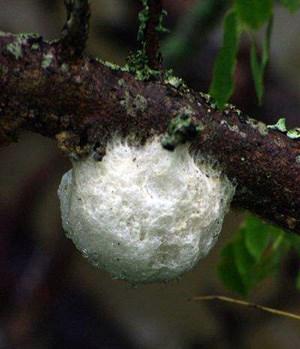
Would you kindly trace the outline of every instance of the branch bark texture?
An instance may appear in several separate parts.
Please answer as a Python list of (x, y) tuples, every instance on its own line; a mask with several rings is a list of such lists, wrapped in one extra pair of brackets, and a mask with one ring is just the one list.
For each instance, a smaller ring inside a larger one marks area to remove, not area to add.
[(89, 28), (89, 23), (90, 13), (89, 0), (65, 0), (65, 5), (67, 12), (67, 20), (63, 28), (62, 33), (62, 37), (60, 41), (64, 47), (64, 51), (69, 58), (73, 57), (73, 56), (77, 57), (83, 53), (88, 36)]
[(148, 64), (151, 69), (158, 70), (162, 69), (162, 59), (160, 51), (159, 35), (159, 31), (160, 21), (162, 21), (163, 14), (163, 10), (161, 0), (148, 0), (145, 2), (144, 0), (144, 10), (140, 14), (146, 11), (148, 19), (146, 17), (144, 32), (141, 38), (141, 43), (145, 45), (145, 53), (148, 59)]
[(93, 59), (85, 57), (65, 61), (61, 43), (46, 43), (41, 37), (29, 35), (16, 35), (0, 33), (0, 144), (4, 145), (17, 139), (17, 131), (21, 129), (28, 130), (58, 140), (60, 148), (69, 153), (80, 155), (92, 151), (102, 157), (107, 140), (115, 134), (137, 138), (142, 142), (154, 135), (161, 135), (166, 132), (171, 120), (182, 114), (188, 114), (195, 124), (201, 125), (201, 131), (192, 144), (194, 149), (217, 160), (226, 174), (237, 186), (234, 202), (236, 206), (250, 210), (262, 217), (288, 230), (300, 233), (300, 142), (289, 138), (281, 132), (269, 129), (262, 123), (249, 118), (231, 106), (222, 112), (215, 109), (208, 97), (188, 89), (173, 78), (157, 81), (139, 81), (131, 74)]

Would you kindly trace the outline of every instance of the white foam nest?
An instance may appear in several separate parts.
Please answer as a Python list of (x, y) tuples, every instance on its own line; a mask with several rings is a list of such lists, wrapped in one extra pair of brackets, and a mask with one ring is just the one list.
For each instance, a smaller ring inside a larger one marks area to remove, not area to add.
[(221, 229), (224, 216), (234, 193), (234, 187), (229, 180), (210, 164), (189, 153), (188, 145), (179, 146), (172, 152), (163, 149), (158, 138), (142, 146), (129, 146), (126, 141), (114, 140), (107, 146), (107, 151), (102, 161), (95, 161), (92, 157), (82, 160), (73, 162), (73, 168), (63, 176), (58, 192), (61, 203), (61, 209), (63, 228), (81, 252), (91, 263), (108, 271), (116, 278), (125, 279), (133, 283), (143, 283), (169, 280), (176, 278), (193, 267), (199, 259), (205, 256), (215, 243)]

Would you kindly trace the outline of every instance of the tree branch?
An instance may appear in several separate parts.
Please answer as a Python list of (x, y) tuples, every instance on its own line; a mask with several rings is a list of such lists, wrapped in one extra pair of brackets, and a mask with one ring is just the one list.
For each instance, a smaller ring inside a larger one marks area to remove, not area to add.
[(67, 20), (63, 28), (62, 33), (62, 37), (60, 41), (64, 49), (65, 53), (70, 56), (68, 57), (79, 56), (83, 53), (88, 36), (89, 28), (90, 9), (88, 0), (64, 0), (67, 12)]
[(84, 57), (70, 62), (65, 62), (60, 45), (43, 41), (41, 37), (29, 35), (16, 35), (0, 33), (0, 144), (4, 145), (16, 140), (17, 131), (21, 129), (32, 131), (58, 140), (60, 148), (70, 154), (81, 155), (93, 151), (101, 157), (104, 152), (106, 142), (116, 133), (122, 136), (134, 136), (142, 143), (152, 136), (166, 134), (170, 122), (182, 115), (188, 115), (193, 125), (198, 125), (200, 130), (193, 142), (193, 149), (217, 160), (226, 174), (237, 186), (234, 204), (239, 207), (248, 209), (268, 220), (286, 229), (300, 233), (300, 142), (289, 138), (281, 132), (269, 129), (262, 123), (249, 118), (233, 107), (229, 107), (222, 112), (218, 111), (206, 96), (190, 90), (174, 77), (166, 77), (164, 81), (139, 81), (131, 74), (117, 67)]
[(141, 0), (143, 4), (143, 8), (139, 14), (139, 19), (140, 25), (138, 33), (138, 40), (141, 45), (141, 50), (143, 50), (147, 60), (148, 67), (154, 70), (162, 70), (162, 57), (160, 51), (159, 34), (163, 29), (162, 25), (162, 21), (164, 13), (162, 7), (161, 0)]

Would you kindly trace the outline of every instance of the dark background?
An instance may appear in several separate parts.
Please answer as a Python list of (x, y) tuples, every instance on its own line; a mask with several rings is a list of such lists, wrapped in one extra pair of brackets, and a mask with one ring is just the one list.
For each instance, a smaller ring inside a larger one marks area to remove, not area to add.
[[(65, 237), (61, 227), (57, 190), (62, 174), (70, 168), (70, 162), (58, 151), (54, 142), (36, 135), (23, 133), (19, 142), (0, 151), (0, 349), (66, 349), (131, 348), (152, 349), (243, 348), (283, 349), (300, 347), (300, 323), (290, 320), (227, 304), (213, 303), (197, 303), (190, 300), (193, 296), (207, 294), (230, 294), (218, 280), (216, 270), (220, 251), (243, 220), (244, 213), (232, 211), (227, 217), (221, 238), (209, 256), (178, 281), (132, 288), (127, 283), (114, 280), (106, 273), (91, 266)], [(236, 77), (237, 88), (233, 100), (240, 108), (269, 123), (283, 115), (287, 117), (290, 125), (297, 125), (300, 96), (300, 44), (299, 40), (300, 26), (299, 15), (291, 16), (285, 10), (277, 9), (275, 17), (275, 27), (272, 43), (272, 59), (266, 81), (267, 92), (263, 107), (257, 107), (248, 61), (249, 45), (246, 36), (241, 47)], [(88, 48), (88, 53), (120, 64), (125, 62), (126, 55), (136, 47), (137, 12), (139, 8), (139, 2), (126, 0), (93, 0), (91, 33)], [(57, 37), (64, 22), (65, 14), (62, 0), (0, 0), (0, 30), (15, 32), (39, 32), (49, 40)], [(218, 16), (210, 24), (213, 29), (201, 34), (196, 28), (189, 39), (188, 52), (180, 58), (168, 57), (167, 64), (173, 63), (176, 73), (183, 76), (188, 84), (199, 90), (207, 91), (211, 78), (212, 68), (222, 34)], [(300, 296), (294, 285), (294, 278), (299, 266), (299, 260), (291, 254), (283, 261), (281, 273), (277, 278), (264, 281), (251, 295), (252, 301), (300, 313)], [(168, 26), (174, 29), (195, 1), (169, 0), (163, 2), (169, 13)]]

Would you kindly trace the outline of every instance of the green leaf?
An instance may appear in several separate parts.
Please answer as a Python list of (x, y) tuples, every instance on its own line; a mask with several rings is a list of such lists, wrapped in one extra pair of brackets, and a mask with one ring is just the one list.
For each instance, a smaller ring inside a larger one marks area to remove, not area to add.
[(225, 104), (233, 93), (233, 89), (234, 85), (233, 81), (233, 77), (236, 64), (236, 57), (238, 49), (239, 33), (236, 15), (235, 11), (231, 11), (226, 15), (224, 23), (224, 29), (223, 46), (219, 52), (214, 66), (213, 79), (210, 88), (210, 93), (215, 100), (219, 108), (223, 108)]
[(272, 17), (269, 21), (265, 35), (262, 47), (262, 56), (260, 61), (259, 59), (254, 41), (252, 44), (251, 51), (250, 55), (251, 69), (259, 104), (261, 104), (264, 91), (264, 76), (267, 65), (269, 61), (270, 51), (270, 44), (273, 22)]
[(233, 244), (228, 244), (223, 250), (221, 254), (221, 262), (218, 267), (218, 274), (220, 278), (226, 287), (244, 296), (247, 295), (247, 289), (244, 284), (243, 280), (237, 268), (237, 265), (235, 261), (235, 257), (234, 246)]
[(260, 220), (253, 216), (250, 216), (247, 220), (245, 228), (242, 228), (241, 231), (245, 239), (245, 243), (247, 248), (249, 252), (255, 260), (255, 261), (259, 261), (270, 240), (270, 236), (268, 232), (268, 225), (262, 223)]
[(300, 271), (298, 271), (296, 279), (296, 287), (299, 291), (300, 289)]
[(290, 12), (294, 12), (298, 10), (300, 7), (300, 0), (280, 0), (283, 6), (285, 6)]
[(242, 235), (239, 235), (239, 238), (235, 241), (234, 248), (235, 261), (237, 266), (237, 268), (241, 276), (243, 275), (247, 275), (254, 262), (255, 262), (253, 258), (249, 252), (246, 246), (244, 238)]
[(295, 250), (299, 255), (300, 257), (300, 236), (292, 233), (288, 234), (286, 234), (286, 240), (290, 245), (291, 249)]
[[(300, 258), (300, 236), (292, 233), (288, 233), (290, 234), (286, 234), (286, 239), (290, 245), (290, 248), (295, 251), (298, 255)], [(299, 270), (296, 277), (296, 287), (299, 291), (300, 289), (300, 270)]]
[(235, 0), (235, 6), (238, 18), (242, 23), (248, 26), (253, 29), (258, 29), (265, 23), (269, 20), (272, 15), (273, 5), (273, 0)]
[(233, 240), (223, 250), (221, 254), (221, 259), (218, 268), (219, 275), (226, 287), (244, 296), (262, 280), (279, 270), (280, 262), (283, 255), (288, 251), (291, 246), (291, 242), (285, 237), (288, 235), (278, 228), (264, 223), (256, 217), (249, 216), (244, 225), (235, 236)]

